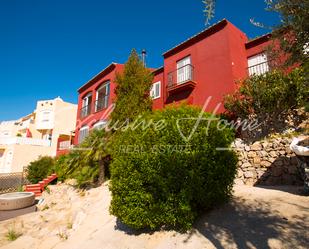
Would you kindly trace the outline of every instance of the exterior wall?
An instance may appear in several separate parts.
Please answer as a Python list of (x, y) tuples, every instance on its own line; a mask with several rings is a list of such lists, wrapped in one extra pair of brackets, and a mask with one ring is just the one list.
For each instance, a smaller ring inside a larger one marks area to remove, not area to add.
[(13, 154), (13, 158), (11, 166), (11, 172), (22, 172), (24, 167), (28, 166), (29, 163), (37, 159), (41, 156), (53, 156), (54, 152), (52, 147), (48, 146), (44, 146), (24, 145), (14, 145)]
[[(80, 89), (78, 99), (78, 111), (76, 124), (75, 135), (75, 140), (74, 144), (78, 144), (79, 132), (80, 128), (86, 125), (91, 129), (95, 123), (101, 120), (105, 120), (108, 118), (107, 114), (109, 109), (104, 109), (98, 112), (95, 112), (96, 90), (105, 82), (110, 81), (110, 93), (109, 97), (108, 106), (110, 107), (116, 98), (115, 90), (116, 86), (115, 82), (116, 74), (122, 72), (125, 67), (121, 64), (115, 64), (115, 66), (110, 70), (96, 78), (89, 86)], [(86, 117), (82, 118), (80, 114), (80, 110), (82, 109), (82, 100), (88, 93), (92, 93), (91, 114)]]
[[(69, 141), (76, 124), (77, 105), (65, 102), (60, 97), (53, 100), (39, 101), (38, 100), (35, 112), (16, 121), (8, 122), (2, 122), (0, 125), (0, 150), (1, 154), (0, 161), (0, 173), (19, 172), (32, 161), (37, 159), (41, 155), (56, 156), (58, 148), (58, 140), (60, 136), (67, 136)], [(50, 115), (48, 117), (48, 122), (41, 122), (46, 116), (42, 117), (42, 111), (50, 111)], [(43, 139), (44, 134), (51, 134), (53, 140)], [(2, 132), (9, 130), (10, 136), (1, 136)], [(21, 137), (17, 136), (19, 133)]]
[(17, 132), (18, 132), (18, 128), (16, 124), (15, 125), (16, 121), (4, 121), (0, 123), (0, 137), (9, 137), (16, 136)]
[(164, 107), (164, 101), (165, 97), (166, 87), (164, 83), (164, 71), (162, 70), (158, 71), (160, 72), (155, 73), (153, 83), (159, 82), (159, 81), (161, 82), (160, 93), (160, 98), (154, 99), (153, 102), (153, 108), (154, 110), (159, 109), (163, 109)]
[[(212, 97), (205, 110), (212, 113), (216, 108), (216, 113), (221, 113), (225, 111), (223, 104), (223, 96), (235, 91), (237, 86), (236, 81), (242, 80), (248, 76), (248, 57), (264, 52), (269, 43), (270, 34), (251, 41), (250, 42), (245, 34), (232, 24), (225, 20), (223, 20), (163, 54), (164, 58), (164, 67), (154, 71), (154, 78), (153, 83), (161, 81), (161, 87), (160, 98), (153, 99), (153, 109), (161, 109), (170, 104), (184, 102), (203, 107), (209, 97)], [(96, 122), (107, 119), (105, 110), (98, 112), (94, 112), (94, 106), (96, 98), (96, 89), (105, 81), (110, 80), (110, 91), (109, 106), (113, 103), (116, 97), (114, 91), (116, 86), (114, 81), (116, 72), (121, 73), (123, 69), (123, 65), (113, 63), (79, 89), (78, 106), (79, 112), (77, 118), (76, 134), (74, 144), (78, 144), (80, 128), (86, 125), (91, 129)], [(176, 84), (177, 90), (173, 92), (168, 89), (169, 74), (176, 71), (177, 67), (177, 62), (187, 56), (191, 56), (191, 64), (194, 67), (193, 78), (188, 84)], [(80, 113), (82, 106), (82, 100), (90, 91), (92, 94), (92, 109), (91, 114), (84, 118), (81, 118)]]
[[(187, 56), (191, 55), (191, 63), (194, 67), (194, 80), (196, 84), (195, 88), (191, 91), (186, 92), (181, 92), (178, 96), (174, 95), (166, 99), (166, 104), (179, 100), (186, 99), (194, 105), (203, 106), (207, 98), (210, 96), (212, 97), (211, 101), (205, 111), (213, 111), (220, 102), (221, 104), (223, 95), (232, 92), (235, 88), (235, 80), (246, 76), (247, 61), (245, 47), (245, 43), (247, 39), (245, 35), (231, 24), (229, 23), (219, 26), (219, 27), (205, 38), (169, 56), (166, 56), (164, 62), (164, 76), (167, 80), (168, 73), (176, 70), (176, 63)], [(222, 103), (218, 111), (223, 113), (224, 109)]]

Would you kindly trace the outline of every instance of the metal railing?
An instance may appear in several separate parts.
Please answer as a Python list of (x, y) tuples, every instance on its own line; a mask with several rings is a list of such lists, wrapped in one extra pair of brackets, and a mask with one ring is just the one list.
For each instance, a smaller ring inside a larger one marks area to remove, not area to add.
[(61, 141), (59, 144), (59, 148), (57, 149), (62, 150), (66, 150), (70, 148), (71, 146), (71, 141), (69, 140), (67, 141)]
[(266, 73), (271, 70), (270, 69), (269, 62), (267, 61), (265, 62), (264, 62), (251, 66), (247, 68), (248, 70), (249, 77), (250, 76), (257, 75), (261, 75)]
[(82, 107), (80, 111), (80, 117), (83, 118), (91, 114), (91, 105), (87, 105), (83, 107)]
[(97, 112), (107, 108), (108, 106), (108, 95), (107, 95), (102, 98), (98, 99), (95, 103), (95, 112)]
[(193, 81), (194, 79), (194, 69), (193, 65), (189, 64), (179, 68), (176, 70), (169, 73), (168, 72), (167, 83), (167, 88), (171, 88), (178, 85), (182, 84), (189, 81)]
[(49, 147), (50, 145), (51, 147), (51, 142), (50, 140), (38, 139), (23, 137), (3, 137), (1, 138), (0, 139), (0, 144), (5, 145), (11, 145), (15, 144), (26, 145), (43, 146)]

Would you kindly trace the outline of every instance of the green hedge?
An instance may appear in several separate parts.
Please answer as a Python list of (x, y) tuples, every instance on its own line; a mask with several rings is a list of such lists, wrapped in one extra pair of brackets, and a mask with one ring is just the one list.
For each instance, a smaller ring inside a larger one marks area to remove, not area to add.
[(31, 183), (35, 184), (42, 180), (52, 173), (53, 173), (55, 164), (55, 160), (52, 157), (46, 156), (42, 157), (41, 157), (37, 160), (29, 163), (31, 164), (28, 165), (28, 171), (27, 178)]
[[(217, 130), (217, 121), (212, 121), (209, 126), (208, 121), (201, 121), (190, 140), (186, 142), (180, 134), (176, 121), (180, 119), (179, 126), (184, 134), (188, 137), (196, 122), (193, 118), (199, 117), (201, 110), (197, 108), (186, 106), (168, 108), (151, 114), (146, 114), (143, 118), (149, 121), (158, 122), (164, 120), (165, 128), (157, 130), (154, 125), (144, 130), (140, 127), (134, 130), (118, 131), (113, 139), (111, 173), (111, 185), (112, 199), (110, 209), (111, 213), (116, 216), (125, 224), (135, 229), (148, 228), (154, 229), (162, 227), (174, 228), (184, 230), (189, 229), (200, 211), (208, 209), (230, 197), (234, 178), (236, 173), (237, 158), (231, 150), (222, 151), (215, 149), (229, 147), (234, 137), (233, 131), (229, 129)], [(201, 118), (207, 118), (211, 114), (204, 113)]]

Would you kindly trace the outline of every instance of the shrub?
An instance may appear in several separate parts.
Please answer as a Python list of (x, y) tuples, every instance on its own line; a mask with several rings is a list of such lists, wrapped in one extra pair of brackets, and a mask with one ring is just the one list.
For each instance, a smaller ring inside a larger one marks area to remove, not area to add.
[(16, 231), (12, 228), (8, 230), (5, 236), (6, 236), (7, 240), (10, 241), (14, 241), (21, 236), (22, 236), (22, 233)]
[[(218, 151), (218, 147), (229, 147), (233, 140), (234, 134), (232, 130), (225, 128), (221, 130), (217, 129), (218, 120), (209, 123), (205, 120), (200, 122), (190, 140), (186, 141), (180, 134), (177, 124), (177, 119), (184, 135), (188, 136), (192, 130), (201, 112), (199, 108), (184, 106), (167, 108), (162, 111), (157, 111), (152, 114), (146, 114), (142, 117), (147, 121), (152, 121), (157, 124), (164, 124), (162, 129), (153, 125), (144, 130), (141, 126), (135, 129), (128, 129), (124, 131), (118, 131), (113, 140), (111, 171), (111, 182), (110, 189), (112, 193), (110, 212), (127, 225), (135, 229), (148, 228), (154, 229), (162, 227), (179, 229), (184, 230), (189, 229), (200, 211), (210, 208), (219, 203), (228, 199), (231, 193), (233, 182), (235, 176), (237, 159), (233, 151), (228, 150)], [(202, 118), (210, 117), (210, 114), (202, 113)]]
[(32, 162), (28, 165), (28, 171), (27, 178), (31, 183), (35, 184), (47, 177), (50, 174), (54, 171), (54, 166), (55, 162), (53, 158), (48, 156), (43, 156), (45, 157), (41, 157), (37, 160)]
[(272, 132), (279, 132), (286, 128), (286, 118), (293, 109), (300, 107), (305, 106), (309, 96), (309, 88), (306, 81), (306, 74), (302, 68), (298, 68), (293, 70), (288, 74), (278, 71), (269, 72), (263, 75), (259, 75), (253, 76), (241, 82), (240, 86), (234, 94), (225, 96), (224, 105), (229, 114), (243, 119), (256, 119), (260, 125), (260, 132), (262, 137)]
[(107, 163), (105, 159), (107, 155), (106, 149), (108, 144), (107, 139), (108, 134), (103, 130), (93, 130), (89, 135), (77, 148), (66, 155), (61, 156), (56, 160), (55, 170), (58, 176), (58, 180), (64, 180), (70, 178), (75, 178), (80, 188), (86, 185), (91, 185), (97, 183), (102, 183), (106, 175), (106, 171)]

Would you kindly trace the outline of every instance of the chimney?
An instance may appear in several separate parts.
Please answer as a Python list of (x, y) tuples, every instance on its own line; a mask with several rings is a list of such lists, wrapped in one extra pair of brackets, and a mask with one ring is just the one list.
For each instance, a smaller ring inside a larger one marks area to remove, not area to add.
[(143, 49), (142, 52), (142, 61), (145, 68), (146, 66), (146, 54), (147, 54), (145, 49)]

